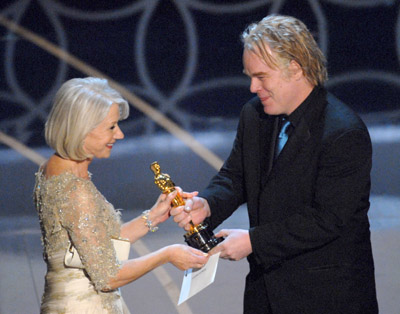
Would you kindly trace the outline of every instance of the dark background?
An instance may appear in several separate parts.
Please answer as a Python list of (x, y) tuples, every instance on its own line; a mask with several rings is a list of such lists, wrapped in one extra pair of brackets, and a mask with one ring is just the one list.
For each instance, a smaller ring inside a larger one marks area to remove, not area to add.
[[(250, 98), (248, 79), (242, 74), (240, 35), (247, 25), (271, 13), (294, 15), (303, 20), (313, 33), (327, 58), (330, 77), (326, 87), (361, 114), (371, 134), (373, 154), (370, 219), (378, 299), (381, 314), (398, 314), (400, 283), (398, 264), (400, 248), (400, 101), (400, 0), (304, 0), (252, 1), (184, 0), (100, 1), (0, 0), (0, 14), (30, 30), (108, 76), (166, 115), (223, 161), (231, 149), (240, 110), (245, 101)], [(116, 208), (124, 208), (123, 219), (134, 217), (153, 204), (159, 192), (153, 181), (153, 174), (149, 168), (151, 162), (158, 160), (164, 172), (169, 173), (175, 182), (186, 190), (202, 190), (217, 170), (180, 141), (134, 107), (136, 103), (131, 103), (131, 116), (120, 124), (127, 138), (114, 146), (111, 158), (94, 161), (90, 167), (96, 186)], [(40, 242), (40, 229), (32, 199), (32, 193), (37, 165), (19, 152), (0, 143), (0, 313), (38, 313), (45, 271)], [(15, 138), (46, 159), (53, 153), (44, 146), (43, 127), (55, 92), (68, 78), (88, 76), (0, 25), (0, 140), (3, 133)], [(167, 268), (173, 279), (165, 285), (160, 284), (153, 272), (122, 289), (131, 311), (141, 313), (202, 313), (240, 313), (245, 275), (249, 269), (246, 261), (234, 262), (221, 260), (215, 283), (188, 301), (191, 312), (175, 306), (177, 297), (169, 298), (167, 294), (174, 285), (180, 287), (182, 274), (175, 269)], [(144, 241), (150, 251), (172, 243), (183, 243), (183, 233), (170, 219), (157, 233), (148, 235)], [(225, 228), (248, 228), (246, 208), (242, 206), (226, 223)], [(16, 295), (24, 295), (15, 303)]]
[[(208, 130), (234, 130), (241, 107), (250, 96), (247, 79), (242, 73), (240, 34), (249, 23), (257, 21), (270, 13), (293, 15), (303, 20), (315, 36), (327, 58), (330, 78), (327, 88), (363, 115), (385, 113), (378, 123), (391, 123), (400, 120), (400, 68), (399, 63), (400, 43), (399, 1), (340, 0), (312, 1), (299, 0), (279, 1), (210, 1), (193, 0), (99, 1), (11, 1), (3, 0), (0, 5), (1, 14), (48, 40), (112, 78), (164, 113), (189, 132)], [(44, 146), (43, 127), (54, 93), (65, 80), (86, 75), (72, 68), (40, 48), (0, 26), (0, 130), (32, 147)], [(166, 132), (133, 107), (130, 117), (122, 126), (127, 136), (149, 135)]]

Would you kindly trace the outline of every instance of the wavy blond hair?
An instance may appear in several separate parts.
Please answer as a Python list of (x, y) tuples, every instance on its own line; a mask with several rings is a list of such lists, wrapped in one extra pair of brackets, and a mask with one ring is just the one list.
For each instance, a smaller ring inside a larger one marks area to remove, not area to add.
[[(277, 15), (271, 15), (262, 19), (260, 22), (249, 25), (242, 34), (241, 38), (245, 48), (255, 53), (266, 62), (267, 65), (273, 68), (280, 68), (286, 71), (291, 61), (297, 62), (300, 66), (304, 75), (313, 86), (318, 85), (323, 85), (327, 78), (326, 60), (313, 37), (303, 22), (293, 17)], [(269, 50), (274, 54), (272, 56)]]
[(83, 149), (83, 142), (87, 135), (98, 125), (104, 120), (108, 113), (112, 104), (118, 104), (120, 113), (120, 120), (126, 119), (129, 114), (129, 106), (126, 100), (115, 90), (110, 87), (106, 79), (88, 77), (86, 78), (77, 78), (66, 81), (60, 88), (56, 94), (52, 107), (45, 125), (45, 138), (48, 145), (56, 151), (61, 157), (74, 160), (84, 160), (90, 157)]

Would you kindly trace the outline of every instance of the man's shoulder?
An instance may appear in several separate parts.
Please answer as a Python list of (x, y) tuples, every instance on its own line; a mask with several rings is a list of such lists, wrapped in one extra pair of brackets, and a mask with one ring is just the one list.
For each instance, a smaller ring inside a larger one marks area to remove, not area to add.
[(353, 109), (337, 98), (333, 95), (328, 93), (327, 98), (327, 104), (325, 108), (324, 115), (324, 139), (332, 138), (336, 138), (342, 134), (346, 133), (350, 131), (361, 131), (366, 134), (368, 134), (368, 130), (364, 123), (360, 117)]
[(359, 115), (350, 107), (330, 93), (328, 93), (327, 98), (327, 105), (325, 109), (325, 113), (326, 123), (330, 125), (335, 126), (339, 128), (341, 127), (350, 128), (365, 128), (365, 126)]

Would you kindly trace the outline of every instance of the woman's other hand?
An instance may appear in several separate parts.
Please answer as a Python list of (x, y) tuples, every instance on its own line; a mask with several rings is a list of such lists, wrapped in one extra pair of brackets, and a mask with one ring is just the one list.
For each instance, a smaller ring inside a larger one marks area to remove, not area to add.
[(186, 270), (192, 268), (200, 268), (204, 266), (207, 262), (209, 258), (209, 254), (203, 252), (186, 245), (179, 244), (176, 244), (165, 247), (167, 254), (168, 261), (176, 267), (181, 270)]

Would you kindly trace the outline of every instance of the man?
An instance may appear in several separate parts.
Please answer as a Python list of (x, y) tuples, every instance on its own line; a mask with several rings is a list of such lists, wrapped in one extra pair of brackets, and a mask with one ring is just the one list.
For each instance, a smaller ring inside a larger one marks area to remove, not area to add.
[[(230, 155), (219, 172), (200, 196), (186, 202), (187, 208), (179, 207), (171, 211), (175, 221), (187, 229), (190, 218), (196, 224), (205, 219), (213, 229), (231, 215), (240, 205), (247, 203), (250, 225), (250, 230), (222, 230), (216, 235), (226, 237), (213, 251), (220, 251), (222, 258), (237, 260), (247, 257), (251, 269), (246, 278), (244, 301), (244, 313), (324, 314), (329, 313), (378, 313), (368, 217), (372, 147), (368, 131), (358, 116), (345, 105), (327, 93), (323, 86), (327, 76), (324, 57), (306, 26), (295, 18), (283, 16), (268, 16), (256, 24), (250, 25), (242, 36), (244, 47), (243, 59), (244, 73), (251, 78), (250, 91), (258, 95), (243, 107), (234, 144)], [(279, 132), (288, 137), (286, 145), (282, 144)], [(285, 145), (280, 153), (278, 147)]]

